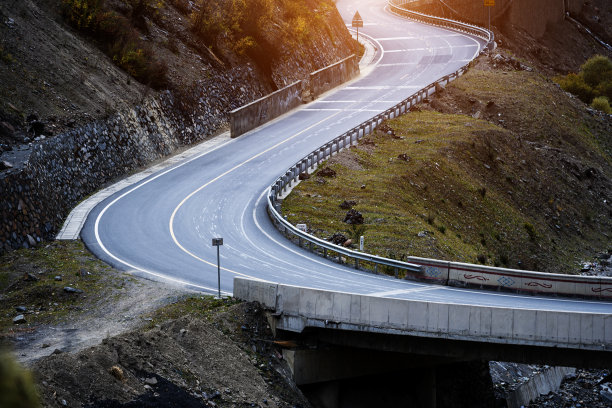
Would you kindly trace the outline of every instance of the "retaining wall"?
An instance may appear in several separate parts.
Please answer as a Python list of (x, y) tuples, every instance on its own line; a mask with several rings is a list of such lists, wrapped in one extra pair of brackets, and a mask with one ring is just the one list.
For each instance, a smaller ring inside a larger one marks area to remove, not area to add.
[(230, 112), (231, 138), (237, 137), (299, 106), (302, 102), (301, 94), (303, 85), (301, 80), (294, 83)]
[(109, 117), (53, 137), (33, 145), (29, 157), (23, 166), (0, 173), (0, 254), (8, 250), (33, 246), (45, 239), (52, 239), (72, 207), (85, 197), (109, 182), (136, 168), (146, 165), (175, 151), (179, 146), (191, 144), (201, 140), (227, 123), (227, 112), (234, 106), (250, 99), (250, 95), (262, 95), (257, 87), (227, 92), (236, 81), (248, 84), (247, 78), (240, 77), (240, 73), (232, 72), (202, 82), (192, 89), (190, 97), (194, 104), (187, 113), (180, 108), (170, 92), (146, 99), (141, 105), (121, 111)]
[(310, 74), (310, 89), (312, 97), (316, 97), (329, 90), (355, 77), (359, 74), (359, 61), (356, 55), (352, 55), (334, 64), (314, 72)]

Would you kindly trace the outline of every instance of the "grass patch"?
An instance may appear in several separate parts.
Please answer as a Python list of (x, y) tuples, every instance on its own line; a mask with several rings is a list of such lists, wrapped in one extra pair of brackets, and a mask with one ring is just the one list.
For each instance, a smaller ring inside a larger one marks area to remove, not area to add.
[[(361, 140), (359, 146), (342, 152), (323, 165), (336, 171), (336, 178), (313, 177), (299, 184), (283, 202), (283, 213), (291, 223), (305, 223), (318, 237), (327, 238), (338, 231), (350, 237), (350, 226), (343, 222), (345, 212), (338, 205), (346, 200), (356, 201), (355, 209), (363, 214), (367, 230), (365, 234), (365, 252), (400, 259), (410, 255), (509, 267), (557, 272), (574, 273), (581, 258), (608, 246), (609, 211), (604, 201), (584, 194), (585, 186), (594, 191), (609, 192), (611, 169), (609, 132), (606, 127), (584, 111), (540, 74), (521, 71), (497, 71), (472, 69), (446, 89), (438, 100), (443, 109), (464, 112), (469, 114), (442, 114), (427, 107), (387, 122), (385, 131), (378, 131)], [(486, 121), (470, 116), (479, 110)]]
[(169, 320), (173, 320), (187, 315), (196, 318), (211, 321), (213, 317), (227, 310), (232, 306), (240, 302), (233, 298), (218, 299), (212, 296), (186, 296), (178, 301), (160, 308), (156, 310), (148, 317), (152, 319), (149, 323), (149, 328)]
[[(26, 330), (37, 325), (57, 323), (74, 312), (80, 312), (106, 297), (115, 289), (122, 286), (123, 281), (132, 277), (118, 273), (109, 266), (98, 260), (85, 249), (81, 241), (56, 241), (42, 248), (30, 249), (23, 249), (5, 254), (0, 259), (0, 292), (2, 300), (0, 307), (0, 336), (9, 336), (17, 330)], [(14, 326), (12, 319), (19, 314), (24, 314), (28, 323)], [(83, 293), (68, 293), (63, 290), (67, 286), (83, 291)], [(16, 311), (18, 305), (27, 308), (25, 313)], [(60, 276), (62, 280), (56, 280), (55, 276)]]

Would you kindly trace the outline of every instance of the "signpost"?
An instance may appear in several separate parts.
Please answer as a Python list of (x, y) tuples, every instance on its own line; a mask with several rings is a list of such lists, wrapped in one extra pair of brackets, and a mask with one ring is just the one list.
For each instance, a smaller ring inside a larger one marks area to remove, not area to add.
[(223, 238), (213, 238), (212, 241), (212, 245), (217, 247), (217, 254), (218, 274), (218, 298), (221, 299), (220, 282), (220, 248), (223, 244)]
[(357, 42), (359, 38), (359, 27), (363, 27), (363, 20), (360, 15), (358, 11), (357, 10), (352, 20), (352, 27), (355, 27), (357, 30)]
[(488, 28), (490, 32), (491, 27), (490, 22), (490, 13), (491, 7), (494, 7), (495, 5), (495, 0), (484, 0), (484, 6), (488, 8)]

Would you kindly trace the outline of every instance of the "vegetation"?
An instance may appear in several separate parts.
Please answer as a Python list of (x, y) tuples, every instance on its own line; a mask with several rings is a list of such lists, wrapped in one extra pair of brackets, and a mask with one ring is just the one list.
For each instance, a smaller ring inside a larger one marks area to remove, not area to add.
[(582, 65), (579, 74), (571, 73), (563, 77), (555, 78), (564, 90), (575, 95), (584, 102), (591, 105), (595, 109), (600, 110), (606, 113), (610, 113), (610, 109), (609, 102), (612, 98), (612, 61), (607, 57), (600, 55), (596, 55), (588, 60)]
[(136, 27), (146, 30), (147, 28), (144, 16), (163, 5), (155, 0), (127, 0), (131, 11), (129, 18), (107, 8), (102, 0), (63, 0), (63, 13), (68, 22), (77, 29), (86, 33), (98, 41), (107, 55), (112, 58), (113, 62), (139, 81), (156, 89), (164, 89), (168, 84), (166, 63), (157, 59), (151, 47), (146, 44), (141, 40)]
[(30, 372), (19, 365), (9, 353), (5, 352), (0, 352), (0, 407), (27, 408), (35, 408), (40, 406), (38, 395)]
[[(88, 305), (109, 296), (112, 291), (122, 288), (126, 283), (125, 278), (111, 272), (112, 268), (98, 260), (86, 251), (80, 241), (48, 244), (45, 248), (23, 249), (3, 255), (0, 259), (0, 295), (4, 301), (0, 304), (0, 337), (11, 336), (22, 331), (28, 331), (34, 325), (57, 322), (71, 313), (82, 309)], [(26, 324), (14, 326), (12, 319), (18, 314), (25, 314)], [(64, 287), (72, 287), (84, 293), (66, 293)], [(16, 307), (26, 307), (26, 312), (17, 312)]]
[[(315, 176), (300, 183), (284, 201), (282, 211), (292, 223), (304, 223), (318, 236), (325, 239), (337, 232), (352, 236), (351, 226), (342, 222), (345, 212), (338, 205), (346, 200), (356, 201), (355, 209), (364, 215), (366, 228), (366, 252), (401, 260), (410, 255), (525, 269), (571, 273), (576, 271), (578, 262), (595, 248), (604, 250), (608, 244), (609, 213), (604, 200), (588, 198), (583, 194), (585, 187), (604, 194), (609, 189), (611, 148), (608, 128), (580, 109), (540, 75), (523, 71), (493, 71), (474, 68), (448, 87), (431, 105), (444, 111), (469, 111), (470, 115), (433, 112), (429, 106), (385, 123), (373, 134), (361, 140), (358, 146), (342, 152), (324, 164), (336, 171), (337, 177), (324, 179)], [(471, 117), (476, 112), (489, 121)]]

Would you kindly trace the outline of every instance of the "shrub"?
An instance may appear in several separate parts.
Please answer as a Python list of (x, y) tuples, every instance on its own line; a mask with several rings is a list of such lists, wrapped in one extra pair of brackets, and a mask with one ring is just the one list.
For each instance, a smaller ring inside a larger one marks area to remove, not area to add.
[(581, 100), (586, 103), (590, 103), (594, 95), (593, 89), (587, 84), (585, 82), (582, 75), (571, 73), (564, 77), (558, 78), (558, 81), (560, 85), (565, 91), (577, 96)]
[(608, 100), (612, 100), (612, 79), (609, 80), (601, 83), (597, 86), (596, 91), (599, 96), (604, 96), (608, 98)]
[(590, 106), (597, 110), (601, 111), (607, 114), (611, 114), (612, 112), (608, 98), (603, 96), (601, 96), (593, 99), (593, 100)]
[(17, 408), (24, 407), (39, 407), (40, 405), (35, 386), (30, 372), (24, 369), (15, 361), (11, 355), (3, 350), (0, 355), (0, 406), (5, 407), (13, 407)]
[(592, 88), (596, 87), (601, 83), (612, 79), (612, 61), (608, 58), (602, 55), (595, 55), (588, 60), (581, 66), (581, 70), (584, 82)]
[(531, 241), (535, 241), (536, 237), (536, 233), (535, 228), (532, 224), (528, 223), (524, 223), (524, 227), (529, 236), (529, 237)]
[[(65, 17), (71, 25), (87, 33), (100, 42), (105, 52), (116, 64), (142, 83), (147, 84), (156, 89), (166, 88), (168, 84), (166, 63), (157, 59), (151, 49), (143, 42), (129, 20), (125, 17), (113, 11), (105, 9), (103, 0), (63, 0), (63, 12)], [(153, 0), (133, 0), (133, 4), (140, 14), (152, 7), (161, 5)]]
[(250, 36), (247, 36), (242, 38), (237, 41), (233, 48), (235, 52), (239, 55), (243, 55), (246, 53), (250, 50), (257, 47), (257, 43), (254, 38)]

